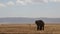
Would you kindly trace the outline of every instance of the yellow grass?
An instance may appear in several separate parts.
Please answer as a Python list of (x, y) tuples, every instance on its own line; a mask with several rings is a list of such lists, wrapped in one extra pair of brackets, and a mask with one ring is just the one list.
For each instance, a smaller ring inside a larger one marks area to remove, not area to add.
[(37, 31), (36, 26), (35, 24), (1, 24), (0, 27), (0, 34), (60, 34), (60, 25), (56, 24), (48, 24), (50, 25), (46, 24), (45, 27), (44, 31)]

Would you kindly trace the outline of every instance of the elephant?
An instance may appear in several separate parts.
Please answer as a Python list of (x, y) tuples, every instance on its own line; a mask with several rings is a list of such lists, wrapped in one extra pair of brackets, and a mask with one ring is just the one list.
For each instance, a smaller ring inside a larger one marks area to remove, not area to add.
[(45, 25), (43, 21), (44, 20), (36, 20), (35, 23), (37, 26), (37, 30), (44, 30), (44, 25)]

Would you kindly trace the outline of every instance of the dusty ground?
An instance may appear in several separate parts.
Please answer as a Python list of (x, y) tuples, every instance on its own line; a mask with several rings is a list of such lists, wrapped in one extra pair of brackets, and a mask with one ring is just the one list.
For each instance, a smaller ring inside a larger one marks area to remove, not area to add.
[(0, 34), (60, 34), (60, 25), (58, 24), (50, 24), (48, 25), (49, 24), (45, 25), (45, 27), (44, 31), (37, 31), (36, 29), (36, 25), (34, 24), (1, 24), (0, 27)]

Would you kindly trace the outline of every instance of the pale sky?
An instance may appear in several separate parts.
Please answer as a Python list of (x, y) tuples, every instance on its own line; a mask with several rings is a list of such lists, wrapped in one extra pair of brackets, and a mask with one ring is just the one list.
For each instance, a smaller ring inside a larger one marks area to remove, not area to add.
[(0, 0), (0, 17), (31, 17), (35, 18), (42, 17), (55, 18), (60, 18), (60, 0)]

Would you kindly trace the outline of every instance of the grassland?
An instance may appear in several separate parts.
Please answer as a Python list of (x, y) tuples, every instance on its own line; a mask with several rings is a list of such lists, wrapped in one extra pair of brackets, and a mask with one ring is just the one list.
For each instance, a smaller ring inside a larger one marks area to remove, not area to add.
[(36, 26), (35, 24), (1, 24), (0, 27), (0, 34), (60, 34), (60, 24), (46, 24), (45, 27), (44, 31), (37, 31)]

